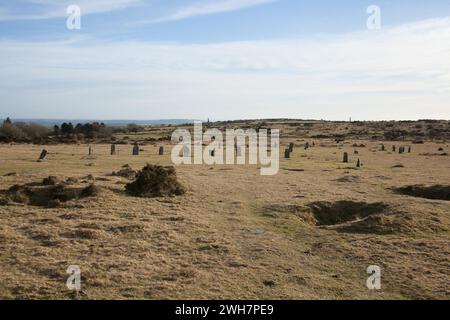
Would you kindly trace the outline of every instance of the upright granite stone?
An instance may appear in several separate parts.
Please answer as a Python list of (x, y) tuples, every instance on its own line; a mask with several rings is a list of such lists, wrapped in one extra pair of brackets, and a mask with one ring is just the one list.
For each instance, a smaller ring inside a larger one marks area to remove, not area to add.
[(285, 150), (285, 159), (289, 159), (290, 157), (290, 149), (288, 148), (286, 149)]
[(240, 146), (236, 146), (236, 155), (239, 157), (243, 156), (242, 155), (242, 148)]
[(160, 156), (164, 155), (164, 148), (165, 147), (161, 146), (159, 148), (159, 154)]
[(191, 155), (190, 148), (186, 145), (184, 145), (182, 151), (182, 156), (185, 157), (191, 157)]
[(140, 152), (138, 143), (136, 142), (133, 147), (133, 149), (132, 153), (134, 156), (139, 155), (139, 151)]
[(343, 163), (348, 163), (349, 159), (348, 154), (347, 152), (344, 152), (343, 159)]
[(292, 153), (294, 148), (294, 143), (291, 142), (289, 145), (289, 149), (288, 147), (290, 153)]
[(49, 152), (45, 149), (44, 148), (41, 152), (40, 156), (39, 157), (38, 162), (40, 162), (44, 161), (46, 156), (48, 153)]

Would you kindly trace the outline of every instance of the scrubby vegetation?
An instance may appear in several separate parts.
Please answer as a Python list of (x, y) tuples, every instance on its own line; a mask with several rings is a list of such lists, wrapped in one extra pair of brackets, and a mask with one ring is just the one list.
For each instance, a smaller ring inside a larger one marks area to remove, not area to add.
[(136, 171), (131, 168), (132, 167), (127, 164), (123, 166), (122, 167), (119, 171), (115, 172), (112, 172), (111, 176), (117, 176), (124, 177), (130, 179), (134, 179), (136, 176)]
[(171, 166), (163, 166), (147, 164), (142, 170), (137, 173), (137, 177), (135, 181), (126, 185), (126, 190), (128, 194), (141, 197), (155, 197), (166, 196), (181, 195), (185, 193), (184, 187), (178, 182), (175, 170), (175, 168)]
[(98, 139), (111, 138), (113, 132), (112, 128), (108, 127), (103, 123), (96, 122), (83, 124), (79, 123), (75, 126), (70, 122), (68, 123), (63, 123), (59, 128), (56, 124), (53, 129), (53, 134), (55, 137), (74, 138), (78, 140), (90, 139), (88, 140)]
[(38, 143), (44, 141), (49, 135), (50, 131), (47, 127), (36, 124), (18, 123), (13, 123), (8, 117), (3, 123), (0, 128), (0, 142), (36, 142)]
[(87, 140), (92, 141), (102, 139), (110, 140), (112, 137), (114, 129), (112, 127), (108, 127), (103, 123), (96, 122), (83, 124), (79, 123), (74, 126), (72, 123), (62, 123), (61, 126), (55, 125), (51, 128), (37, 124), (20, 122), (12, 122), (10, 118), (7, 118), (0, 127), (0, 142), (41, 143), (39, 144), (57, 142), (69, 143)]

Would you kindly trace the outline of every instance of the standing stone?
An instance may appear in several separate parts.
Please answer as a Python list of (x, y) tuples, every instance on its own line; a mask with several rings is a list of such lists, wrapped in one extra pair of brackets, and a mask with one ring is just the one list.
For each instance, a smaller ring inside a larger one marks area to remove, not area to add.
[(385, 151), (385, 146), (383, 143), (381, 146), (381, 151)]
[(396, 148), (394, 144), (392, 147), (392, 151), (395, 152), (396, 152)]
[(160, 156), (164, 155), (164, 148), (165, 147), (161, 146), (159, 148), (159, 154)]
[(93, 153), (93, 149), (92, 146), (89, 146), (89, 155), (90, 157)]
[(115, 144), (111, 144), (111, 155), (116, 155), (116, 145)]
[(291, 142), (289, 145), (289, 152), (292, 153), (294, 148), (294, 143)]
[(348, 163), (349, 159), (348, 154), (347, 152), (344, 152), (343, 161), (344, 163)]
[(242, 155), (242, 151), (240, 146), (236, 146), (236, 153), (238, 157), (241, 157)]
[(403, 154), (405, 151), (405, 147), (401, 146), (400, 148), (399, 146), (399, 154)]
[(310, 146), (309, 142), (306, 142), (305, 145), (305, 150), (309, 149)]
[(408, 146), (408, 153), (411, 153), (411, 146)]
[(45, 149), (44, 148), (41, 152), (40, 156), (39, 157), (38, 162), (40, 162), (44, 161), (45, 158), (48, 153), (49, 152)]
[(136, 142), (133, 147), (133, 151), (132, 154), (135, 155), (139, 155), (139, 146), (137, 142)]
[(289, 149), (285, 149), (285, 159), (289, 159), (290, 157), (290, 150)]
[(357, 166), (358, 168), (361, 167), (361, 163), (359, 157), (357, 161)]
[(191, 156), (190, 152), (190, 148), (186, 145), (184, 145), (182, 150), (183, 156), (184, 157), (189, 157)]

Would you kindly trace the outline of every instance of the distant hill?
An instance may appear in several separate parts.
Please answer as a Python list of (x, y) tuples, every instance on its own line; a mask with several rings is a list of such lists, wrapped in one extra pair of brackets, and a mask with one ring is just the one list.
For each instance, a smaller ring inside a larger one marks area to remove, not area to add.
[[(17, 122), (34, 123), (50, 127), (56, 125), (60, 126), (64, 122), (68, 123), (70, 122), (75, 125), (79, 123), (97, 122), (104, 123), (109, 126), (125, 126), (132, 123), (139, 125), (162, 125), (167, 124), (176, 125), (181, 124), (192, 123), (197, 120), (191, 119), (170, 119), (148, 120), (104, 120), (92, 119), (94, 120), (86, 119), (23, 119), (11, 118), (12, 122)], [(0, 123), (3, 122), (4, 119), (0, 119)]]

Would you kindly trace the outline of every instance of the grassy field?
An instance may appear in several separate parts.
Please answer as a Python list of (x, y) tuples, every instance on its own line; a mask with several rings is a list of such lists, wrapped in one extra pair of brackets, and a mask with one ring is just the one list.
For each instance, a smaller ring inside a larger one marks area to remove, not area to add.
[[(230, 166), (185, 165), (176, 167), (178, 178), (187, 190), (185, 195), (176, 197), (138, 198), (127, 195), (124, 190), (127, 178), (110, 175), (126, 164), (140, 170), (146, 163), (170, 165), (170, 144), (165, 144), (165, 156), (158, 156), (159, 143), (142, 145), (140, 156), (131, 156), (132, 145), (118, 145), (118, 155), (110, 156), (110, 144), (93, 144), (94, 156), (88, 156), (88, 145), (0, 145), (0, 189), (6, 190), (14, 185), (38, 182), (51, 175), (63, 180), (73, 176), (81, 182), (94, 182), (101, 189), (98, 196), (69, 201), (52, 208), (9, 202), (0, 206), (0, 298), (5, 299), (178, 299), (385, 299), (448, 299), (450, 294), (450, 201), (405, 195), (395, 192), (395, 188), (412, 185), (448, 185), (450, 178), (449, 146), (444, 141), (427, 141), (423, 144), (413, 144), (409, 141), (385, 142), (386, 151), (379, 150), (383, 139), (368, 139), (375, 134), (370, 128), (361, 133), (347, 123), (314, 127), (279, 122), (282, 132), (281, 157), (288, 142), (296, 143), (291, 159), (281, 159), (279, 173), (274, 176), (261, 176), (258, 165)], [(82, 292), (75, 294), (66, 288), (66, 270), (69, 265), (79, 265), (82, 273)], [(382, 272), (382, 290), (368, 290), (366, 267), (379, 264)], [(311, 138), (328, 132), (328, 127), (334, 126), (332, 132), (347, 133), (350, 138), (338, 143), (332, 138)], [(392, 145), (412, 147), (411, 153), (392, 152)], [(42, 163), (36, 161), (43, 147), (50, 152)], [(349, 152), (350, 163), (342, 163), (343, 152)], [(314, 147), (304, 151), (303, 143), (315, 142)], [(355, 168), (358, 157), (363, 163), (362, 168)], [(166, 135), (168, 127), (161, 129)]]

